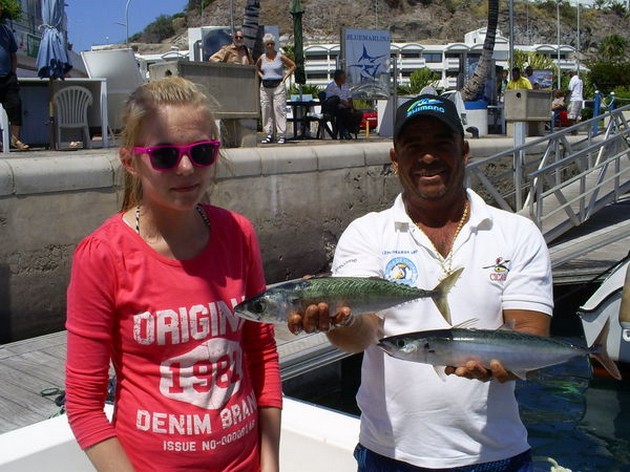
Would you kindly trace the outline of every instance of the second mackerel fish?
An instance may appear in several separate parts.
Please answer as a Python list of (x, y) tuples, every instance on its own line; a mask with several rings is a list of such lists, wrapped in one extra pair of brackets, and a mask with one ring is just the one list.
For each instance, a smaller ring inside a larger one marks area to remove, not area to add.
[(446, 321), (452, 325), (446, 296), (464, 269), (459, 268), (446, 277), (433, 290), (426, 290), (378, 278), (352, 277), (316, 277), (275, 284), (262, 293), (246, 300), (235, 307), (235, 314), (252, 321), (271, 323), (286, 323), (291, 313), (304, 310), (309, 305), (324, 302), (330, 306), (331, 312), (343, 306), (351, 307), (353, 315), (377, 312), (403, 303), (421, 298), (431, 298)]

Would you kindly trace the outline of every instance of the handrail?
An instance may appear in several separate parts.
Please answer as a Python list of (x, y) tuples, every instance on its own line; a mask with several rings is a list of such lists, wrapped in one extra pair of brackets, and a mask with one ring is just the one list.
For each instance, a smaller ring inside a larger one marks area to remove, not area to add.
[(626, 116), (630, 114), (630, 104), (564, 129), (553, 132), (543, 137), (531, 139), (527, 142), (489, 157), (469, 163), (467, 167), (467, 185), (482, 193), (486, 200), (505, 210), (522, 214), (532, 219), (542, 231), (548, 241), (553, 240), (571, 228), (584, 222), (595, 212), (607, 204), (617, 200), (630, 189), (630, 126)]

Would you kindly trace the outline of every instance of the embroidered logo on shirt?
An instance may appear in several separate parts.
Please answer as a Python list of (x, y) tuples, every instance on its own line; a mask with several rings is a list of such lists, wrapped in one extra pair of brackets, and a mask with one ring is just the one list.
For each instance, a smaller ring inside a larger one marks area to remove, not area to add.
[(385, 270), (385, 278), (388, 280), (412, 286), (414, 285), (418, 277), (418, 272), (416, 266), (409, 258), (403, 257), (397, 257), (390, 260), (387, 264)]
[(508, 273), (510, 269), (508, 265), (510, 262), (510, 260), (506, 260), (501, 257), (497, 257), (494, 264), (489, 265), (482, 268), (485, 269), (493, 269), (489, 275), (490, 280), (504, 282), (507, 278)]

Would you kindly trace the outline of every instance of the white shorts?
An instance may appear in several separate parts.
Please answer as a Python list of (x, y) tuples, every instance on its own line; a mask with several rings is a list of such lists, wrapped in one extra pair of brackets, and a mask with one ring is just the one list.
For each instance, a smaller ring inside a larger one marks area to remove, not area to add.
[(579, 100), (569, 102), (567, 109), (567, 116), (568, 120), (575, 121), (581, 119), (581, 112), (583, 105), (583, 101)]

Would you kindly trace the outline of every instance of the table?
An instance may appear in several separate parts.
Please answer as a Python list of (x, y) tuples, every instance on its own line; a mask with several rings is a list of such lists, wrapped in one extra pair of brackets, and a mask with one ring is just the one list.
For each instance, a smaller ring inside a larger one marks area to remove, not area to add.
[[(287, 101), (287, 106), (290, 106), (292, 110), (292, 118), (286, 119), (293, 122), (293, 135), (291, 139), (317, 139), (317, 137), (310, 134), (310, 132), (305, 132), (310, 126), (310, 122), (318, 122), (319, 118), (311, 115), (312, 108), (320, 104), (319, 100), (312, 100), (308, 101)], [(298, 135), (298, 123), (299, 127), (301, 134)]]

